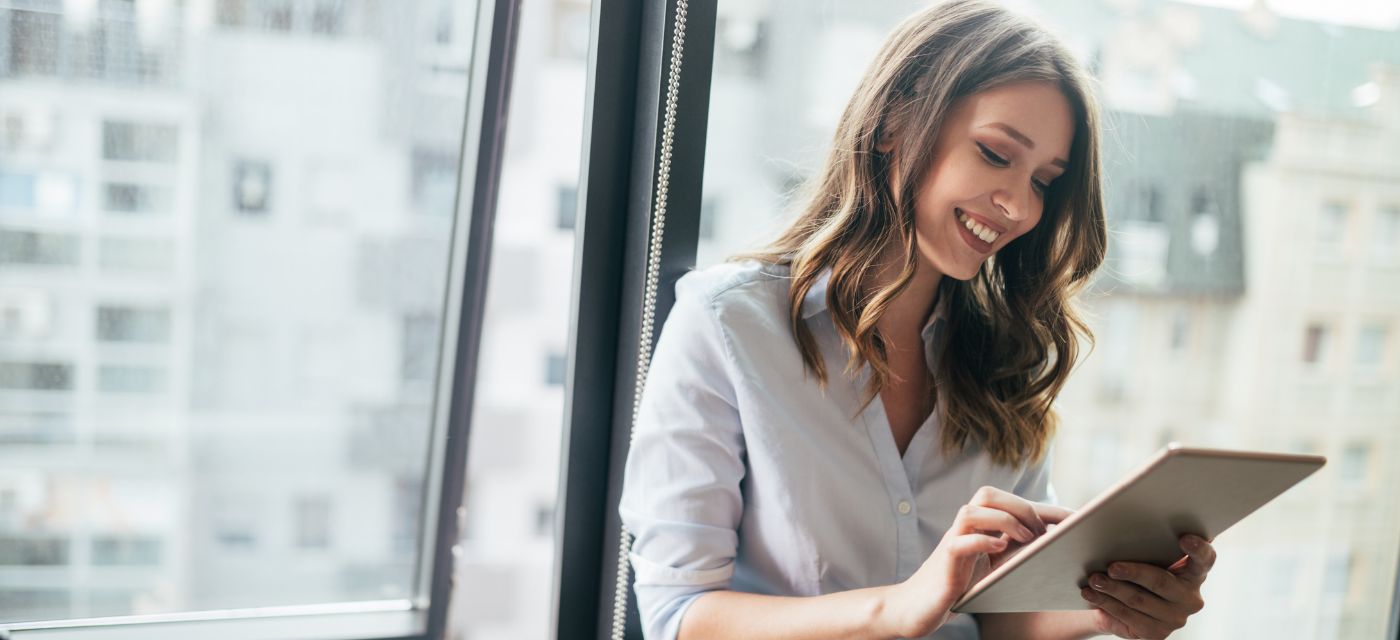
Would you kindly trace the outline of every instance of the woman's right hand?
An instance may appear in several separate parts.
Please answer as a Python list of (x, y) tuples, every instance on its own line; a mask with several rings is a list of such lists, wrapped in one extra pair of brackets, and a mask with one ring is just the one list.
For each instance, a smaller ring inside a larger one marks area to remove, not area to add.
[(962, 506), (947, 532), (925, 562), (908, 580), (892, 586), (886, 608), (903, 637), (922, 637), (941, 627), (951, 615), (951, 607), (975, 584), (1012, 555), (1018, 549), (1045, 533), (1049, 525), (1057, 524), (1074, 512), (1058, 506), (1030, 502), (1014, 494), (986, 485), (977, 491), (969, 503)]

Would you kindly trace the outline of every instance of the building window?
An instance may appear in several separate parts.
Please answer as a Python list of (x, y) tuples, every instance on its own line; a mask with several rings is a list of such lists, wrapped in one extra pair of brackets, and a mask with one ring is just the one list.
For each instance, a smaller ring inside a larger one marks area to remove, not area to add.
[(1356, 359), (1357, 366), (1366, 369), (1377, 369), (1381, 367), (1384, 359), (1384, 355), (1387, 345), (1388, 331), (1386, 326), (1382, 324), (1370, 324), (1362, 327), (1358, 336)]
[(576, 223), (578, 189), (572, 185), (564, 186), (560, 185), (556, 190), (557, 211), (556, 216), (556, 228), (563, 230), (574, 230)]
[(217, 498), (214, 503), (214, 510), (212, 515), (214, 538), (224, 548), (234, 550), (254, 550), (257, 545), (256, 525), (258, 512), (258, 504), (252, 500), (241, 496)]
[(78, 264), (80, 255), (79, 237), (72, 234), (44, 233), (24, 231), (0, 230), (0, 264), (18, 264), (44, 266), (72, 266)]
[(1309, 324), (1305, 330), (1302, 359), (1305, 364), (1315, 366), (1325, 363), (1329, 338), (1329, 332), (1327, 326), (1320, 324)]
[(1323, 591), (1327, 596), (1336, 597), (1345, 597), (1348, 592), (1354, 556), (1348, 553), (1339, 553), (1328, 555), (1326, 563), (1323, 582)]
[(1363, 482), (1366, 477), (1370, 449), (1369, 445), (1363, 442), (1354, 442), (1346, 445), (1342, 457), (1338, 473), (1339, 478), (1343, 483), (1355, 484)]
[(438, 318), (431, 314), (412, 314), (403, 318), (402, 332), (401, 377), (404, 382), (432, 382), (435, 378), (437, 362), (437, 350), (440, 324)]
[(1377, 214), (1375, 231), (1372, 235), (1372, 255), (1379, 258), (1393, 258), (1400, 254), (1400, 206), (1389, 206), (1380, 209)]
[(714, 197), (704, 197), (702, 199), (698, 232), (698, 239), (701, 241), (711, 241), (715, 239), (717, 227), (719, 223), (718, 217), (719, 217), (720, 206)]
[(0, 565), (11, 566), (47, 566), (66, 565), (69, 561), (69, 539), (65, 537), (50, 536), (42, 537), (29, 537), (0, 537)]
[(9, 63), (5, 75), (21, 76), (28, 75), (54, 75), (58, 72), (59, 47), (63, 39), (62, 12), (47, 11), (13, 10), (6, 8), (9, 15)]
[(1334, 201), (1323, 203), (1319, 218), (1317, 236), (1318, 244), (1325, 248), (1335, 248), (1340, 246), (1345, 240), (1349, 218), (1349, 210), (1345, 203)]
[(1172, 314), (1170, 341), (1170, 349), (1174, 352), (1181, 352), (1186, 350), (1188, 345), (1190, 326), (1190, 312), (1186, 309), (1178, 309)]
[(567, 363), (565, 354), (556, 351), (552, 351), (547, 355), (546, 370), (546, 384), (551, 385), (561, 385), (565, 382)]
[(97, 310), (97, 322), (96, 333), (98, 340), (106, 342), (125, 342), (162, 343), (170, 341), (171, 319), (169, 310), (161, 308), (142, 308), (115, 306), (99, 306)]
[(119, 213), (160, 214), (169, 212), (171, 205), (170, 189), (148, 185), (125, 183), (106, 183), (103, 190), (103, 207), (106, 211)]
[(149, 536), (128, 536), (104, 535), (95, 537), (92, 542), (92, 561), (94, 565), (105, 566), (155, 566), (161, 564), (162, 544), (160, 539)]
[(296, 537), (296, 546), (305, 549), (325, 549), (330, 547), (331, 515), (331, 500), (325, 496), (304, 496), (296, 499), (294, 506), (294, 513)]
[(553, 533), (554, 519), (554, 505), (550, 504), (537, 504), (535, 511), (535, 535), (539, 537), (552, 537)]
[(0, 208), (32, 209), (37, 205), (36, 190), (37, 176), (30, 174), (0, 172)]
[(1155, 185), (1139, 185), (1131, 190), (1133, 196), (1132, 205), (1128, 212), (1130, 219), (1140, 221), (1158, 223), (1163, 222), (1164, 218), (1162, 207), (1162, 197), (1161, 190)]
[(271, 168), (266, 162), (252, 161), (238, 161), (234, 165), (233, 188), (234, 205), (237, 211), (246, 214), (263, 214), (269, 210), (272, 182)]
[(178, 129), (172, 125), (164, 125), (115, 121), (105, 121), (103, 125), (102, 157), (106, 160), (174, 163), (177, 158)]
[(98, 368), (97, 387), (99, 391), (113, 393), (160, 393), (165, 391), (167, 384), (167, 371), (161, 367), (103, 365)]
[(0, 390), (65, 391), (74, 389), (73, 366), (69, 364), (46, 362), (26, 362), (0, 361)]

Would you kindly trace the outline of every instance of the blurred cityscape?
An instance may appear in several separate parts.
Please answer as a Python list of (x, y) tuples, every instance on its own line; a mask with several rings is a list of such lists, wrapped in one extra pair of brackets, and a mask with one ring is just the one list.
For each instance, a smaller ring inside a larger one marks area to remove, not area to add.
[[(411, 597), (415, 589), (428, 440), (475, 8), (448, 0), (0, 0), (0, 622)], [(1221, 563), (1205, 587), (1208, 604), (1180, 638), (1377, 638), (1383, 633), (1400, 549), (1400, 471), (1400, 154), (1400, 32), (1287, 19), (1258, 4), (1245, 12), (1165, 1), (1069, 0), (1015, 5), (1055, 27), (1096, 74), (1107, 111), (1105, 145), (1111, 236), (1109, 265), (1085, 300), (1099, 341), (1063, 394), (1054, 476), (1062, 504), (1079, 506), (1166, 443), (1324, 453), (1329, 467), (1220, 538)], [(590, 8), (587, 0), (524, 2), (468, 470), (466, 522), (454, 607), (453, 638), (548, 638), (555, 502)], [(702, 266), (760, 242), (790, 214), (793, 191), (818, 167), (841, 109), (887, 31), (923, 4), (720, 0), (699, 259)]]

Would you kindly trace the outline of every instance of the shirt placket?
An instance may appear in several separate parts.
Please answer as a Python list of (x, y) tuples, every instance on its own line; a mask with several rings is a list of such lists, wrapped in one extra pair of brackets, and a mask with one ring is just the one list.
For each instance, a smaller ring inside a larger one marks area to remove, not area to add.
[[(896, 532), (896, 574), (893, 580), (900, 582), (910, 577), (922, 565), (921, 546), (918, 530), (918, 511), (906, 469), (896, 447), (882, 400), (877, 396), (862, 413), (862, 418), (877, 458), (888, 497)], [(861, 377), (868, 376), (868, 370)]]

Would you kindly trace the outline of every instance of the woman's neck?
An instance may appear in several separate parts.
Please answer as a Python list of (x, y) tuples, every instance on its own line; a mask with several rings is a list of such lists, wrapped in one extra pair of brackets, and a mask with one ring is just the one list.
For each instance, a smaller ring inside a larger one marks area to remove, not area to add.
[[(915, 275), (906, 288), (891, 301), (885, 312), (877, 323), (877, 327), (884, 338), (898, 345), (918, 346), (922, 343), (921, 332), (936, 307), (938, 294), (943, 275), (921, 259), (917, 263)], [(898, 277), (903, 265), (902, 250), (886, 252), (893, 257), (882, 260), (883, 267), (876, 285), (877, 289), (891, 283)]]

